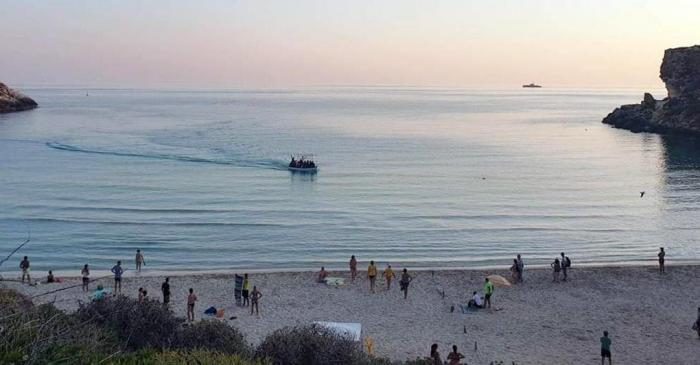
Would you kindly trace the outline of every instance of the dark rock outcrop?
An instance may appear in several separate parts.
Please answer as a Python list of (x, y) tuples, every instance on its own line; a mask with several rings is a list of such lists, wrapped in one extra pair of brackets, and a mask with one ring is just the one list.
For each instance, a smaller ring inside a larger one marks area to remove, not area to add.
[(34, 100), (16, 91), (11, 89), (4, 84), (0, 82), (0, 113), (5, 113), (22, 111), (36, 108), (38, 105)]
[(661, 67), (660, 78), (664, 81), (669, 95), (664, 100), (656, 100), (646, 92), (643, 100), (640, 104), (624, 105), (616, 109), (604, 119), (603, 123), (635, 132), (654, 132), (658, 133), (675, 132), (691, 132), (700, 133), (700, 44), (696, 46), (666, 49)]

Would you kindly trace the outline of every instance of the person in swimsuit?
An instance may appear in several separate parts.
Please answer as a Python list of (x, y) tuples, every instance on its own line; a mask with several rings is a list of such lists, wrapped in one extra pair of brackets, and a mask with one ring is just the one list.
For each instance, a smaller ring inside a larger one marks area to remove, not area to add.
[(465, 358), (464, 354), (459, 353), (456, 345), (452, 345), (454, 346), (452, 347), (453, 351), (449, 354), (448, 355), (447, 360), (449, 360), (449, 365), (459, 365), (461, 359)]
[(198, 298), (197, 297), (194, 293), (193, 288), (189, 288), (189, 294), (187, 298), (187, 317), (189, 321), (194, 321), (195, 318), (194, 311), (195, 304)]
[(318, 280), (317, 278), (318, 283), (325, 283), (325, 280), (328, 276), (328, 272), (324, 269), (326, 268), (322, 266), (321, 269), (318, 274)]
[(395, 277), (395, 275), (391, 267), (391, 265), (388, 265), (383, 274), (387, 284), (387, 290), (390, 290), (392, 281)]
[(141, 270), (141, 268), (145, 263), (144, 257), (140, 250), (141, 249), (137, 249), (135, 259), (136, 269), (139, 273)]
[(21, 261), (19, 266), (22, 272), (22, 275), (21, 280), (23, 284), (26, 276), (29, 285), (30, 283), (31, 285), (30, 268), (30, 261), (29, 261), (27, 256), (24, 256), (23, 260)]
[(242, 288), (242, 297), (243, 301), (241, 305), (246, 306), (250, 305), (249, 299), (250, 287), (250, 282), (248, 278), (248, 273), (244, 274), (244, 278)]
[(354, 282), (357, 275), (357, 261), (354, 255), (352, 255), (349, 263), (351, 276), (351, 280)]
[(114, 295), (121, 294), (121, 286), (122, 276), (124, 272), (123, 268), (121, 266), (121, 261), (117, 261), (117, 263), (111, 270), (111, 271), (114, 275), (115, 287)]
[(409, 285), (411, 282), (413, 278), (408, 273), (406, 268), (404, 268), (402, 274), (401, 273), (400, 286), (400, 290), (404, 292), (404, 299), (407, 299), (407, 294)]
[(664, 274), (665, 272), (665, 251), (663, 247), (660, 247), (660, 250), (658, 254), (657, 253), (659, 265), (659, 272), (660, 274)]
[(553, 263), (550, 264), (553, 270), (553, 282), (558, 282), (559, 280), (559, 274), (561, 270), (561, 267), (560, 262), (558, 258), (556, 258)]
[(253, 286), (253, 290), (251, 293), (251, 316), (255, 310), (255, 314), (259, 315), (259, 301), (262, 296), (261, 292), (259, 291), (258, 290), (256, 286)]
[(170, 293), (169, 277), (166, 277), (161, 287), (161, 289), (163, 297), (163, 304), (167, 306), (169, 304), (171, 292)]
[(368, 267), (368, 276), (370, 283), (370, 292), (373, 293), (375, 292), (375, 285), (377, 273), (377, 269), (375, 265), (373, 259), (371, 262), (370, 260), (370, 264)]
[(54, 283), (55, 281), (54, 275), (53, 274), (51, 270), (49, 270), (47, 277), (47, 283)]
[(85, 293), (89, 291), (89, 281), (90, 283), (89, 277), (90, 273), (88, 264), (85, 264), (81, 271), (82, 281), (82, 289)]

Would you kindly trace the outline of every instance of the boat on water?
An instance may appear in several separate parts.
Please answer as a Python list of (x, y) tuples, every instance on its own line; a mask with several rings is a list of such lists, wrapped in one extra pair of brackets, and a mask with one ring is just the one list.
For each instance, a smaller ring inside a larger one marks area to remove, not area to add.
[(539, 85), (538, 85), (534, 83), (532, 83), (528, 84), (522, 85), (523, 88), (540, 88), (543, 86)]
[(291, 160), (288, 166), (289, 170), (294, 172), (315, 173), (318, 171), (318, 167), (314, 161), (314, 158), (312, 154), (298, 154), (291, 156)]

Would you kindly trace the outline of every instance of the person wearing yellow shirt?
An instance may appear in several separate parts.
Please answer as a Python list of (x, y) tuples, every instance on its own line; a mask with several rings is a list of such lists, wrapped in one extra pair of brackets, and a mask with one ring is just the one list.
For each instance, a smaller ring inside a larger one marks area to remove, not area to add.
[(375, 291), (375, 284), (377, 273), (377, 269), (375, 265), (373, 260), (371, 260), (368, 269), (368, 276), (370, 283), (370, 292), (374, 293)]
[(490, 282), (489, 278), (485, 278), (484, 292), (485, 296), (484, 301), (484, 308), (491, 308), (491, 297), (494, 291), (494, 287), (493, 283)]
[(390, 290), (392, 281), (395, 277), (395, 275), (391, 267), (391, 265), (388, 265), (383, 274), (387, 284), (387, 290)]

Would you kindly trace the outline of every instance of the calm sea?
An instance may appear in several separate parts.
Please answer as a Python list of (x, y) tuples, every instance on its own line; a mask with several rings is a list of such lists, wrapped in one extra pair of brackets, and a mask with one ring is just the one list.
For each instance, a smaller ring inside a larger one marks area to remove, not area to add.
[[(561, 251), (566, 251), (575, 264), (652, 262), (659, 246), (666, 246), (669, 262), (700, 260), (700, 140), (632, 133), (600, 124), (601, 119), (617, 105), (640, 101), (643, 90), (598, 90), (542, 89), (485, 90), (347, 87), (260, 91), (189, 91), (66, 89), (24, 89), (42, 105), (38, 110), (0, 116), (0, 256), (6, 256), (31, 230), (31, 242), (1, 267), (0, 271), (15, 270), (22, 255), (29, 255), (35, 270), (77, 271), (85, 262), (97, 269), (107, 269), (119, 258), (131, 265), (136, 248), (144, 250), (148, 270), (181, 271), (185, 270), (288, 269), (344, 267), (350, 256), (408, 267), (479, 267), (509, 264), (516, 253), (522, 253), (528, 264), (547, 264)], [(317, 175), (297, 175), (285, 170), (291, 152), (314, 153), (321, 170)]]

